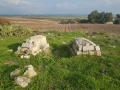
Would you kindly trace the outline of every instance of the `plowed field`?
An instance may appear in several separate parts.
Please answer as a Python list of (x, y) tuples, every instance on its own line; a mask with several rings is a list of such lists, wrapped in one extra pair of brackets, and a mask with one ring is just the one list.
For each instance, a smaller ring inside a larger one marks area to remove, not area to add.
[(65, 32), (73, 31), (77, 31), (92, 32), (107, 32), (111, 33), (120, 34), (120, 25), (108, 24), (59, 24), (59, 21), (57, 21), (46, 19), (31, 19), (19, 17), (11, 17), (13, 18), (8, 18), (11, 22), (13, 25), (19, 25), (24, 27), (31, 28), (32, 30), (47, 31), (51, 30), (62, 31), (67, 31)]

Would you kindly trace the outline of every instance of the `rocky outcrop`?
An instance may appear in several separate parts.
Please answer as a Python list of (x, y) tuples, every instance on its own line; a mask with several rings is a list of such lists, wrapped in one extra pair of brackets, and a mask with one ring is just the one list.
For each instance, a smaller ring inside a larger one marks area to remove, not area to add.
[[(25, 87), (27, 87), (30, 82), (30, 78), (37, 75), (38, 74), (34, 71), (34, 67), (31, 65), (27, 65), (29, 66), (25, 66), (25, 70), (27, 70), (23, 73), (22, 74), (23, 75), (19, 76), (21, 74), (20, 71), (19, 69), (16, 69), (10, 73), (10, 78), (14, 80), (17, 85), (19, 85), (24, 88)], [(26, 78), (26, 76), (27, 76), (27, 77)], [(28, 77), (29, 77), (29, 78), (28, 79)]]
[(101, 54), (100, 47), (91, 41), (87, 39), (80, 37), (82, 38), (77, 38), (73, 40), (70, 44), (70, 50), (73, 56), (74, 55), (87, 54), (94, 55), (101, 56)]
[(49, 48), (49, 45), (46, 40), (46, 37), (41, 35), (35, 35), (37, 36), (33, 36), (27, 39), (23, 42), (21, 46), (18, 47), (16, 54), (20, 54), (21, 56), (21, 58), (29, 58), (30, 56), (30, 54), (35, 55), (40, 52), (44, 51)]

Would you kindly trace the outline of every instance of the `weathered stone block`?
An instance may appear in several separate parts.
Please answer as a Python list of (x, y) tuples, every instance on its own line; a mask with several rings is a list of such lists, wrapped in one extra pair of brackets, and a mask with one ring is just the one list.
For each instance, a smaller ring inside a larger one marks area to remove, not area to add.
[(32, 44), (27, 43), (23, 43), (21, 47), (24, 48), (31, 48), (32, 46)]
[(84, 38), (77, 38), (72, 41), (72, 45), (70, 44), (72, 47), (71, 46), (72, 50), (71, 48), (72, 52), (71, 50), (72, 54), (74, 51), (75, 55), (86, 54), (87, 54), (100, 56), (101, 55), (100, 48), (99, 46), (96, 46), (96, 44), (89, 40)]
[(76, 55), (79, 55), (83, 53), (81, 51), (77, 51)]
[(100, 47), (99, 46), (95, 46), (95, 50), (100, 50)]
[(83, 52), (81, 53), (83, 54), (89, 54), (89, 52), (87, 51)]
[(83, 46), (83, 52), (86, 51), (94, 50), (94, 46)]
[(16, 69), (10, 73), (11, 80), (12, 79), (13, 79), (19, 74), (20, 70), (18, 69)]
[(95, 55), (100, 56), (101, 56), (101, 51), (95, 51)]
[[(35, 35), (37, 36), (33, 36), (25, 40), (21, 46), (22, 47), (18, 47), (18, 52), (17, 50), (16, 54), (22, 54), (23, 56), (21, 57), (25, 58), (29, 58), (28, 57), (28, 55), (33, 54), (31, 55), (35, 55), (41, 51), (46, 51), (44, 50), (49, 48), (49, 45), (46, 40), (46, 37), (41, 35)], [(25, 57), (24, 56), (25, 54)], [(27, 57), (26, 57), (26, 56), (27, 56)]]
[(95, 51), (89, 51), (90, 56), (91, 55), (95, 55)]

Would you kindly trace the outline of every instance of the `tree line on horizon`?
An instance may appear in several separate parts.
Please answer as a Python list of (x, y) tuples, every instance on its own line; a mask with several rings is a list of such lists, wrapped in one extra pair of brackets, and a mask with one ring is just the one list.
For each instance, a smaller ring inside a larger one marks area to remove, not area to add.
[(88, 22), (91, 23), (99, 23), (104, 24), (108, 22), (113, 22), (115, 24), (120, 24), (120, 14), (117, 14), (115, 18), (113, 18), (113, 15), (110, 11), (109, 13), (107, 12), (108, 13), (104, 12), (99, 13), (96, 9), (95, 11), (92, 11), (88, 16)]
[(106, 12), (108, 13), (104, 12), (99, 13), (97, 10), (93, 11), (88, 15), (88, 22), (93, 23), (100, 23), (105, 24), (105, 23), (113, 21), (113, 16), (111, 12), (110, 13)]
[(66, 24), (71, 23), (69, 24), (78, 23), (93, 23), (93, 24), (97, 23), (104, 24), (108, 22), (113, 22), (115, 24), (120, 24), (120, 14), (117, 14), (115, 18), (114, 18), (112, 13), (110, 12), (99, 12), (97, 10), (93, 11), (89, 14), (87, 18), (89, 19), (77, 19), (79, 18), (75, 19), (65, 19), (61, 20), (60, 24), (61, 23), (62, 24)]

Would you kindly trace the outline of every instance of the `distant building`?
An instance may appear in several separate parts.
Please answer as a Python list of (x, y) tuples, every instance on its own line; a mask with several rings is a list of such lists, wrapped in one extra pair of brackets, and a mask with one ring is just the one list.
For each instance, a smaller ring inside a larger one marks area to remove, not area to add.
[(108, 22), (105, 24), (113, 24), (113, 22)]

